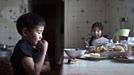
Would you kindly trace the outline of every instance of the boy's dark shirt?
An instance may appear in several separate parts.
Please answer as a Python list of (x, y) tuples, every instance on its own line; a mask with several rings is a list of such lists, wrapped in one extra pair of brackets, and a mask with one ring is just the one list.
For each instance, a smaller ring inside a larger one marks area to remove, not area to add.
[[(22, 39), (23, 40), (19, 40), (15, 47), (14, 51), (11, 57), (11, 62), (13, 69), (13, 75), (28, 75), (28, 74), (25, 70), (21, 62), (21, 60), (25, 57), (32, 57), (34, 62), (36, 62), (38, 57), (40, 53), (40, 50), (35, 49), (30, 46), (28, 42), (27, 44), (27, 41), (26, 41)], [(47, 55), (45, 61), (48, 61), (48, 58)]]

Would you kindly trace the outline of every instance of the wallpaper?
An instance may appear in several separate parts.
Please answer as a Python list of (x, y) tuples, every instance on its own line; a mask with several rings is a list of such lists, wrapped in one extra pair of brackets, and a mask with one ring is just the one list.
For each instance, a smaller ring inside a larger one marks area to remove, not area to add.
[(134, 1), (132, 0), (65, 0), (65, 43), (65, 47), (82, 47), (84, 46), (84, 42), (87, 38), (91, 36), (91, 29), (90, 29), (92, 24), (97, 21), (102, 22), (104, 29), (103, 34), (108, 35), (109, 37), (113, 37), (112, 36), (118, 29), (123, 28), (127, 28), (131, 29), (130, 36), (134, 36), (134, 31), (132, 27), (134, 27), (134, 3), (133, 5)]
[(28, 0), (0, 0), (0, 44), (2, 44), (15, 45), (17, 41), (17, 39), (21, 39), (20, 38), (19, 34), (18, 34), (15, 26), (17, 18), (21, 15), (27, 12), (28, 12)]

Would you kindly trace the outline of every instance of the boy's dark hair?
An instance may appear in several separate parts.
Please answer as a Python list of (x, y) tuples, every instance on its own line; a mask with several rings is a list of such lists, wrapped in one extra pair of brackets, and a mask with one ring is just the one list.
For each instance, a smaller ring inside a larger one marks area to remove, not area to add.
[(92, 29), (96, 27), (97, 27), (101, 30), (103, 30), (103, 26), (101, 22), (96, 22), (92, 25)]
[(37, 26), (42, 25), (40, 26), (45, 26), (46, 24), (43, 18), (40, 16), (34, 13), (27, 13), (25, 14), (24, 14), (18, 18), (16, 25), (18, 33), (21, 35), (22, 35), (22, 29), (24, 28), (28, 28), (26, 29), (30, 30), (36, 27)]

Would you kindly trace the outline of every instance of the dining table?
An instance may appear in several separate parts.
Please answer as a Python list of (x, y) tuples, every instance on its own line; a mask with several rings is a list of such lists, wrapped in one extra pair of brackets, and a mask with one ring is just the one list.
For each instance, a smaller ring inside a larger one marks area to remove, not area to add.
[(63, 64), (62, 75), (134, 75), (134, 64), (132, 61), (131, 63), (125, 62), (119, 62), (112, 59), (104, 59), (92, 60), (88, 59), (90, 60), (86, 59), (86, 60), (84, 59), (76, 58), (76, 63), (70, 64), (68, 64), (68, 60), (69, 58), (66, 54), (65, 52), (64, 54), (64, 59)]

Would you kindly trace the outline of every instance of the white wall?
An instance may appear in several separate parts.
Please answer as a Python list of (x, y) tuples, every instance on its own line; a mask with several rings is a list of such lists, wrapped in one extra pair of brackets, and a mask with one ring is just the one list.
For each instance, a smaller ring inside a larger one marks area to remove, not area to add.
[(15, 45), (18, 40), (19, 38), (20, 40), (20, 35), (18, 33), (16, 29), (16, 24), (15, 22), (20, 15), (25, 13), (28, 12), (28, 0), (0, 0), (0, 43), (5, 44), (11, 45)]
[(90, 33), (90, 28), (92, 24), (96, 21), (101, 21), (104, 27), (104, 34), (109, 34), (110, 36), (114, 35), (112, 34), (119, 29), (121, 24), (120, 21), (123, 16), (126, 20), (127, 18), (127, 25), (123, 26), (125, 28), (129, 28), (131, 29), (130, 36), (134, 36), (134, 30), (133, 32), (134, 22), (134, 4), (134, 0), (65, 0), (65, 27), (64, 25), (65, 33), (65, 38), (64, 43), (65, 41), (65, 47), (83, 47), (84, 40), (88, 37), (88, 33)]

